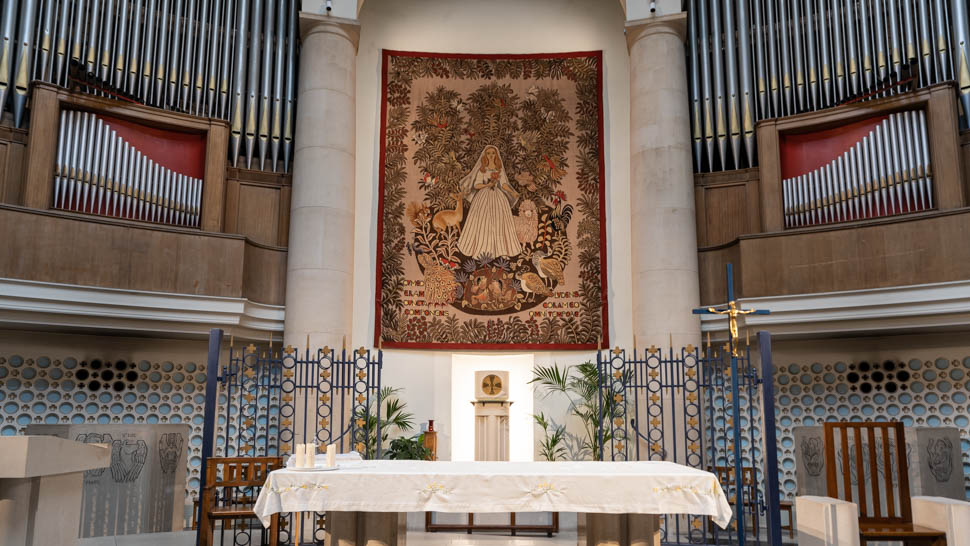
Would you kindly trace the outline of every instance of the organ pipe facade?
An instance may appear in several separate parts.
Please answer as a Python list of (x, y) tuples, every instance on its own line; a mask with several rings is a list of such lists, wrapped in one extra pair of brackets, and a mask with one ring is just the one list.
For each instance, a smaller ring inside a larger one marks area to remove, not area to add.
[(286, 172), (292, 156), (292, 130), (295, 111), (299, 0), (4, 0), (0, 9), (0, 113), (11, 112), (15, 126), (22, 127), (26, 120), (28, 85), (31, 80), (40, 80), (101, 95), (129, 100), (179, 112), (229, 120), (233, 139), (228, 158), (235, 163), (241, 157), (249, 167)]
[(788, 116), (853, 102), (888, 96), (945, 81), (956, 81), (965, 128), (970, 110), (970, 23), (967, 0), (691, 0), (689, 7), (689, 74), (692, 97), (695, 167), (699, 173), (754, 167), (756, 154), (753, 126), (757, 120)]

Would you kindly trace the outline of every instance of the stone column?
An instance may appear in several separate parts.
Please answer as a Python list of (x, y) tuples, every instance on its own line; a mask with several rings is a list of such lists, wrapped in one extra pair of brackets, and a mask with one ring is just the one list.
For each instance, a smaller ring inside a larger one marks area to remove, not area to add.
[(691, 311), (699, 304), (699, 287), (688, 86), (685, 53), (686, 12), (628, 22), (626, 28), (630, 56), (631, 86), (631, 199), (634, 329), (640, 347), (654, 345), (666, 347), (672, 335), (674, 347), (700, 343), (700, 321)]
[(309, 335), (310, 347), (339, 347), (343, 337), (350, 334), (352, 315), (355, 166), (355, 74), (359, 26), (358, 21), (300, 12), (301, 47), (298, 88), (287, 269), (284, 343), (303, 348)]

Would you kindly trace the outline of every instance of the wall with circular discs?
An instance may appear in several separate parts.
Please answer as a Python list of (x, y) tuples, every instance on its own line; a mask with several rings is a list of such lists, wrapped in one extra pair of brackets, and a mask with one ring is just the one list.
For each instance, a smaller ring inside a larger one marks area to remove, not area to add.
[(0, 435), (22, 434), (28, 424), (150, 424), (183, 423), (191, 426), (187, 458), (187, 492), (195, 498), (198, 494), (206, 372), (204, 364), (190, 362), (109, 360), (96, 358), (81, 360), (75, 358), (53, 359), (44, 356), (29, 358), (14, 354), (0, 356)]
[(776, 396), (776, 414), (780, 487), (784, 499), (793, 500), (796, 491), (794, 427), (820, 425), (826, 421), (902, 421), (906, 427), (955, 427), (960, 429), (962, 460), (953, 466), (963, 471), (965, 487), (970, 498), (970, 356), (960, 359), (937, 358), (932, 360), (859, 359), (851, 362), (811, 363), (793, 363), (777, 366), (774, 377)]

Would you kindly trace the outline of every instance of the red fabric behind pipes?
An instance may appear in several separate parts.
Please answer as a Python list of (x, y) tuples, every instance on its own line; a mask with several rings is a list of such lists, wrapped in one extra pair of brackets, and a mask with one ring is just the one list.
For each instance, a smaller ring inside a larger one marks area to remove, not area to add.
[(201, 179), (204, 175), (205, 155), (205, 134), (200, 134), (179, 132), (154, 128), (121, 119), (99, 115), (121, 138), (154, 162), (177, 173)]
[(785, 179), (811, 172), (829, 163), (846, 151), (875, 129), (877, 125), (889, 116), (878, 116), (831, 129), (802, 134), (787, 134), (780, 137), (781, 177)]

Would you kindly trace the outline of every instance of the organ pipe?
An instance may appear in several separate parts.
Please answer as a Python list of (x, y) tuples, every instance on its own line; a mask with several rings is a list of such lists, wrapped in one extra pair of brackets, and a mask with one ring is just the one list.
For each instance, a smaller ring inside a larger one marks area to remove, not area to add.
[[(970, 24), (966, 0), (696, 0), (690, 4), (690, 31), (694, 33), (690, 49), (691, 106), (696, 110), (693, 126), (696, 169), (717, 171), (753, 165), (756, 146), (752, 133), (749, 138), (746, 114), (750, 106), (752, 122), (833, 107), (846, 102), (886, 96), (953, 79), (957, 82), (963, 128), (970, 112)], [(790, 195), (812, 190), (812, 179), (790, 183)]]
[(811, 171), (783, 179), (782, 188), (785, 227), (790, 228), (895, 215), (933, 209), (932, 174), (926, 140), (925, 112), (920, 110), (894, 113), (874, 124), (872, 130), (844, 152)]
[(202, 184), (200, 179), (175, 171), (148, 158), (122, 138), (110, 125), (93, 113), (65, 110), (61, 112), (61, 123), (59, 128), (54, 183), (54, 207), (60, 209), (189, 227), (199, 227)]
[(288, 170), (293, 151), (294, 122), (296, 107), (296, 80), (297, 58), (297, 45), (296, 40), (298, 24), (298, 13), (299, 9), (298, 0), (286, 0), (288, 7), (288, 23), (286, 65), (286, 92), (285, 119), (283, 129), (283, 172)]
[(265, 10), (263, 19), (265, 24), (263, 40), (261, 82), (260, 81), (258, 124), (257, 132), (259, 161), (260, 169), (264, 169), (266, 156), (269, 151), (270, 128), (271, 118), (271, 100), (273, 81), (273, 56), (276, 7), (272, 0), (264, 3)]
[[(231, 129), (229, 155), (233, 161), (244, 154), (249, 167), (288, 171), (293, 154), (293, 127), (295, 116), (299, 0), (7, 0), (0, 3), (0, 114), (11, 112), (15, 126), (24, 126), (29, 82), (36, 79), (109, 96), (120, 94), (152, 106), (229, 120)], [(112, 160), (118, 173), (145, 170), (134, 150), (126, 155), (123, 147), (118, 147)], [(98, 186), (93, 181), (55, 181), (58, 199), (66, 202), (73, 183), (79, 192)], [(64, 161), (81, 160), (80, 151), (70, 146), (62, 150)], [(156, 183), (173, 192), (181, 191), (173, 181), (161, 176)], [(749, 46), (735, 48), (743, 62), (750, 59)], [(83, 151), (90, 155), (100, 143), (93, 143)], [(722, 105), (727, 104), (721, 75)], [(80, 75), (73, 75), (72, 65), (80, 68)], [(696, 0), (702, 4), (726, 0)], [(698, 158), (711, 155), (699, 150)], [(123, 198), (118, 206), (128, 206)]]

